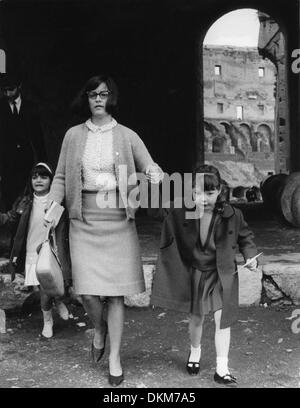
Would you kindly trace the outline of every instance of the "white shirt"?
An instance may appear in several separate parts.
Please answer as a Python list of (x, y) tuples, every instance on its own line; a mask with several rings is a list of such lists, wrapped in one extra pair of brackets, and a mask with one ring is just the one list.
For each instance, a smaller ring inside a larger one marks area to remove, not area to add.
[[(21, 102), (21, 97), (19, 94), (18, 98), (15, 99), (14, 102), (16, 105), (16, 106), (18, 113), (20, 112), (21, 104), (22, 100)], [(14, 105), (13, 103), (9, 102), (10, 107), (13, 114), (13, 109)]]

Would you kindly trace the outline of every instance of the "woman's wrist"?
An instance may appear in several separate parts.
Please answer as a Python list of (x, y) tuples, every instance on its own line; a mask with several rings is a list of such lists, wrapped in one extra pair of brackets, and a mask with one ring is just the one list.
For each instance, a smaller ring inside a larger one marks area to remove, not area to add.
[(145, 172), (147, 178), (150, 182), (151, 183), (157, 184), (163, 180), (164, 174), (162, 170), (157, 163), (152, 163), (146, 167)]

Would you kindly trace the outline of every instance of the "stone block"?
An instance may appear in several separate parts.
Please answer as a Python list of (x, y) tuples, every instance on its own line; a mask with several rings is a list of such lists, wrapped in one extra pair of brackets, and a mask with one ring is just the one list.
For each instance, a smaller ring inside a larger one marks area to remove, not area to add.
[(262, 287), (262, 271), (260, 265), (254, 273), (246, 268), (238, 267), (239, 285), (239, 306), (259, 305), (261, 299)]
[[(261, 267), (258, 268), (256, 272), (252, 272), (245, 268), (238, 267), (239, 279), (239, 304), (242, 306), (254, 305), (258, 305), (261, 299), (262, 285), (262, 274)], [(125, 297), (125, 305), (129, 307), (148, 307), (150, 304), (150, 300), (153, 276), (155, 269), (155, 264), (144, 264), (143, 267), (145, 281), (146, 287), (146, 291), (140, 294)]]
[(0, 258), (0, 274), (5, 273), (6, 273), (9, 263), (9, 260), (6, 258)]
[(277, 262), (278, 263), (271, 263), (263, 266), (263, 274), (267, 276), (271, 277), (276, 284), (278, 288), (283, 294), (283, 296), (287, 297), (291, 299), (294, 305), (300, 305), (300, 264), (289, 264)]
[(126, 306), (131, 307), (148, 307), (150, 304), (151, 289), (152, 285), (153, 275), (155, 269), (155, 265), (153, 264), (144, 264), (143, 267), (144, 276), (146, 289), (143, 293), (130, 296), (126, 296), (124, 300)]
[(283, 293), (270, 281), (268, 280), (263, 280), (263, 287), (265, 290), (266, 295), (271, 301), (280, 299), (284, 297)]
[(13, 309), (21, 307), (24, 301), (28, 297), (28, 292), (23, 290), (24, 288), (24, 279), (22, 275), (17, 274), (15, 280), (11, 283), (11, 274), (0, 274), (0, 309), (6, 310)]

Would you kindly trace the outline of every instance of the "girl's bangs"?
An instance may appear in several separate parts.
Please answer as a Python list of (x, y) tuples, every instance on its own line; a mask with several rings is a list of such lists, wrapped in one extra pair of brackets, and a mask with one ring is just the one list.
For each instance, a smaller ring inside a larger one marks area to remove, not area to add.
[(43, 166), (37, 166), (32, 170), (31, 175), (31, 177), (36, 176), (48, 176), (51, 180), (53, 177), (53, 176), (49, 171), (48, 169)]
[(215, 174), (204, 174), (204, 191), (211, 191), (220, 189), (220, 183), (218, 179)]

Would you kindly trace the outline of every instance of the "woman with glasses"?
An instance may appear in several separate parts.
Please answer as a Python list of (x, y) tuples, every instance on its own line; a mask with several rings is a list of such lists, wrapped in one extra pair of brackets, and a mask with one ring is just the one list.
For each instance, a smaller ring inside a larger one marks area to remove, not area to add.
[[(89, 79), (74, 101), (74, 105), (85, 117), (86, 121), (68, 130), (64, 138), (56, 171), (50, 193), (50, 205), (53, 201), (59, 203), (65, 198), (70, 220), (70, 250), (75, 293), (82, 297), (84, 307), (95, 328), (91, 349), (92, 360), (97, 364), (104, 354), (106, 337), (109, 333), (110, 344), (109, 365), (109, 383), (113, 386), (119, 385), (124, 378), (120, 357), (120, 350), (124, 319), (124, 296), (142, 293), (145, 289), (139, 246), (134, 217), (136, 209), (132, 199), (137, 190), (136, 172), (143, 173), (148, 181), (156, 183), (161, 179), (162, 171), (154, 162), (143, 142), (135, 132), (117, 122), (113, 116), (117, 105), (118, 93), (116, 85), (110, 77), (98, 75)], [(104, 308), (107, 304), (107, 323), (103, 316)]]

